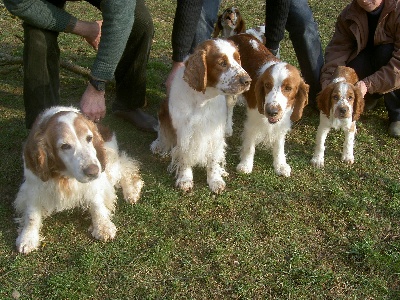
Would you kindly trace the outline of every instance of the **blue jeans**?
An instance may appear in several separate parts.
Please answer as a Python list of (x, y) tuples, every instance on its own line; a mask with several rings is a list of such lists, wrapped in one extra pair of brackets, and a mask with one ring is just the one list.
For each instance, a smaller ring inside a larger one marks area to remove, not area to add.
[[(370, 47), (363, 50), (351, 61), (347, 63), (347, 66), (352, 67), (356, 72), (359, 78), (362, 79), (374, 73), (382, 67), (382, 66), (387, 65), (393, 54), (394, 46), (393, 44), (385, 44), (383, 45), (379, 45), (374, 47)], [(389, 122), (400, 121), (400, 89), (396, 90), (383, 95), (386, 108), (388, 112)], [(373, 99), (378, 99), (383, 96), (380, 94), (371, 94), (367, 93), (365, 97), (366, 101)]]
[(189, 53), (193, 53), (194, 48), (200, 43), (208, 39), (210, 39), (216, 22), (218, 17), (218, 13), (221, 0), (204, 0), (199, 22), (197, 26), (196, 33)]
[(292, 0), (290, 6), (289, 13), (286, 25), (286, 29), (289, 33), (303, 77), (310, 86), (309, 97), (309, 103), (315, 105), (316, 101), (315, 101), (317, 93), (321, 90), (320, 81), (320, 72), (324, 63), (323, 54), (318, 27), (317, 23), (315, 21), (310, 7), (307, 0)]

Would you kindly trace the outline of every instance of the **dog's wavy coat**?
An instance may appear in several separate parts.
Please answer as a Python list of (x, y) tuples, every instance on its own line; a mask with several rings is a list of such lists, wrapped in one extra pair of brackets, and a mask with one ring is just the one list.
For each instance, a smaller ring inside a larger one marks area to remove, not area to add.
[(243, 142), (240, 155), (241, 160), (236, 169), (242, 173), (252, 173), (253, 163), (256, 145), (262, 144), (272, 148), (273, 158), (273, 163), (276, 174), (284, 176), (290, 176), (291, 168), (286, 162), (284, 148), (286, 135), (291, 129), (291, 123), (302, 118), (303, 108), (307, 105), (309, 87), (304, 81), (297, 68), (276, 58), (258, 39), (249, 34), (239, 34), (228, 38), (238, 46), (242, 61), (242, 66), (249, 74), (252, 79), (251, 88), (242, 95), (247, 101), (247, 118), (244, 125), (243, 136)]
[(90, 231), (94, 238), (105, 241), (113, 239), (117, 230), (111, 219), (117, 197), (115, 187), (122, 187), (124, 197), (127, 202), (134, 203), (139, 199), (143, 183), (139, 174), (138, 163), (128, 156), (125, 152), (119, 151), (115, 135), (105, 127), (98, 125), (87, 119), (76, 108), (56, 106), (46, 110), (38, 117), (31, 130), (23, 148), (24, 172), (24, 180), (15, 199), (14, 206), (19, 217), (19, 235), (16, 241), (17, 250), (22, 253), (28, 253), (38, 248), (40, 243), (40, 229), (44, 218), (56, 212), (77, 207), (88, 209), (92, 220)]
[(193, 177), (192, 168), (197, 165), (205, 166), (207, 170), (207, 181), (210, 188), (214, 193), (219, 193), (225, 189), (225, 183), (222, 176), (227, 174), (224, 169), (225, 159), (225, 128), (227, 108), (226, 109), (225, 95), (233, 95), (242, 93), (249, 88), (251, 80), (247, 73), (240, 65), (240, 57), (236, 47), (230, 42), (220, 39), (204, 41), (195, 50), (185, 61), (185, 66), (178, 71), (172, 82), (169, 98), (164, 101), (159, 113), (159, 120), (160, 126), (157, 139), (151, 145), (152, 152), (165, 155), (170, 153), (172, 158), (169, 170), (176, 170), (176, 186), (185, 192), (193, 189)]
[(311, 162), (314, 166), (319, 168), (324, 166), (325, 141), (331, 128), (344, 130), (345, 138), (342, 153), (342, 161), (348, 164), (354, 164), (354, 148), (356, 129), (356, 123), (364, 109), (364, 100), (361, 91), (355, 85), (358, 80), (358, 76), (352, 68), (340, 66), (335, 70), (331, 83), (324, 88), (317, 96), (317, 102), (320, 113), (320, 121), (317, 132), (315, 150)]

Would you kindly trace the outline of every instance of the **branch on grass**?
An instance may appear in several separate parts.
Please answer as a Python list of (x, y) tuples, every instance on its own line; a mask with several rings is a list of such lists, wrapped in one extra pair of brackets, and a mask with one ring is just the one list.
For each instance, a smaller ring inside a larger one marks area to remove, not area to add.
[[(77, 65), (71, 62), (72, 61), (61, 60), (60, 62), (60, 66), (67, 70), (68, 70), (74, 73), (82, 76), (86, 78), (90, 78), (90, 70), (86, 68)], [(22, 65), (24, 60), (20, 57), (16, 57), (12, 56), (2, 53), (0, 53), (0, 66), (13, 65)]]

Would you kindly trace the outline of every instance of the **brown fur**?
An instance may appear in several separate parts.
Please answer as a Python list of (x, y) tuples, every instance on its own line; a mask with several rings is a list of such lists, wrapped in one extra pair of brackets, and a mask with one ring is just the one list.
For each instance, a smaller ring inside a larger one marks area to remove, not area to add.
[[(223, 29), (222, 21), (228, 16), (232, 19), (236, 13), (237, 22), (234, 31), (235, 34), (243, 33), (246, 31), (246, 27), (245, 22), (241, 15), (239, 10), (237, 8), (231, 7), (225, 9), (222, 14), (219, 15), (216, 23), (214, 29), (212, 36), (213, 38), (217, 38), (220, 34), (220, 33)], [(226, 38), (228, 37), (224, 37), (222, 38)]]

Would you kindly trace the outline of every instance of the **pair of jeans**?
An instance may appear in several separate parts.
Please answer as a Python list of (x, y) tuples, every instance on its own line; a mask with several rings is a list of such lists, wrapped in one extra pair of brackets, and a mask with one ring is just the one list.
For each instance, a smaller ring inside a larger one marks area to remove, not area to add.
[[(25, 110), (25, 120), (26, 128), (31, 128), (37, 116), (44, 110), (60, 103), (60, 81), (59, 77), (60, 67), (60, 51), (57, 40), (59, 33), (54, 31), (44, 30), (24, 23), (24, 48), (23, 52), (24, 68), (24, 84), (23, 95)], [(132, 110), (144, 106), (146, 99), (146, 69), (152, 40), (154, 33), (154, 28), (151, 16), (143, 0), (138, 0), (136, 5), (135, 14), (135, 21), (124, 52), (115, 72), (116, 86), (116, 98), (113, 104), (113, 109), (117, 110)], [(53, 0), (53, 3), (60, 7), (66, 2)], [(97, 6), (97, 1), (89, 0), (93, 5)]]
[(200, 43), (206, 40), (211, 38), (212, 33), (214, 29), (214, 26), (218, 18), (218, 13), (221, 0), (204, 0), (201, 12), (200, 17), (196, 30), (195, 36), (191, 46), (190, 53), (193, 53), (195, 47)]
[[(384, 44), (367, 48), (363, 50), (351, 61), (346, 65), (353, 68), (357, 74), (360, 79), (362, 79), (371, 75), (377, 71), (383, 66), (387, 65), (393, 54), (394, 48), (394, 44)], [(390, 122), (400, 121), (400, 88), (391, 92), (387, 93), (383, 95), (386, 108)], [(365, 100), (367, 101), (380, 98), (383, 96), (380, 94), (372, 94), (366, 93)]]
[(320, 72), (324, 62), (322, 47), (317, 22), (314, 20), (312, 12), (307, 0), (292, 0), (290, 5), (289, 12), (286, 24), (286, 29), (289, 33), (289, 37), (292, 42), (300, 68), (302, 75), (307, 83), (310, 85), (309, 98), (309, 103), (315, 106), (317, 93), (321, 90), (320, 79)]

